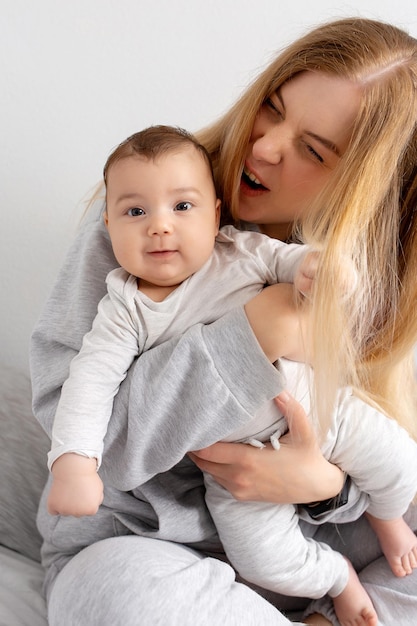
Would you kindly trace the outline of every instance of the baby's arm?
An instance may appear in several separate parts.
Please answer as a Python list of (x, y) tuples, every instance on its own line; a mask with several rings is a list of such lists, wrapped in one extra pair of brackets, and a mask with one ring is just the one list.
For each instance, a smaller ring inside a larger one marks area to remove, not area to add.
[(64, 385), (55, 418), (52, 434), (52, 447), (48, 457), (48, 464), (51, 470), (53, 479), (48, 501), (48, 511), (53, 514), (82, 516), (95, 514), (103, 498), (103, 484), (96, 471), (101, 463), (103, 441), (112, 410), (113, 400), (127, 371), (138, 352), (138, 336), (124, 303), (118, 295), (118, 284), (124, 284), (124, 279), (118, 282), (113, 280), (109, 287), (109, 294), (101, 300), (92, 329), (84, 338), (81, 350), (71, 363), (69, 377)]

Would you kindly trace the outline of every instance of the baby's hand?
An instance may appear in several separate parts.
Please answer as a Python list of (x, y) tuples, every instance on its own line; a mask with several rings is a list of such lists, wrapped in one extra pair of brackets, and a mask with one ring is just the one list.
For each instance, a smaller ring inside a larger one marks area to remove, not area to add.
[[(294, 285), (300, 294), (308, 298), (312, 296), (314, 287), (314, 283), (318, 269), (320, 257), (319, 251), (309, 251), (304, 257), (296, 271), (294, 279)], [(337, 292), (341, 298), (348, 298), (353, 295), (358, 281), (357, 273), (353, 263), (350, 259), (344, 258), (343, 263), (340, 268), (338, 275), (335, 279), (335, 283)]]
[(316, 274), (318, 269), (319, 257), (319, 252), (315, 251), (311, 251), (305, 255), (297, 269), (294, 279), (294, 287), (304, 296), (309, 297), (312, 293)]
[(52, 467), (53, 480), (48, 498), (47, 506), (49, 514), (56, 515), (73, 516), (78, 517), (96, 514), (103, 499), (103, 484), (97, 472), (97, 461), (77, 454), (69, 453), (63, 455), (56, 460)]

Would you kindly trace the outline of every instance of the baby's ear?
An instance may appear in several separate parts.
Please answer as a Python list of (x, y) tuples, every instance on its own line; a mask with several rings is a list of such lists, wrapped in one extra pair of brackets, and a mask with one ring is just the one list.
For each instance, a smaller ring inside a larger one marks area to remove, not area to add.
[(221, 202), (219, 198), (218, 200), (217, 198), (215, 207), (216, 213), (216, 220), (217, 228), (218, 230), (220, 226), (221, 210)]
[(106, 228), (108, 228), (108, 216), (107, 211), (104, 211), (103, 214), (103, 220), (105, 224)]

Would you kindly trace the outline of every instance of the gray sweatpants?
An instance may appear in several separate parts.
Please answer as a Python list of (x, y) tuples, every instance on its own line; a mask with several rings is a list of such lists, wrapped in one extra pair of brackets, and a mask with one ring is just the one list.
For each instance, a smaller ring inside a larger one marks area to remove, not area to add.
[[(181, 545), (137, 536), (131, 535), (106, 539), (89, 546), (72, 558), (58, 575), (51, 591), (49, 605), (49, 626), (107, 626), (214, 626), (252, 626), (287, 625), (292, 622), (275, 608), (274, 604), (284, 611), (303, 610), (307, 605), (307, 601), (295, 598), (284, 598), (265, 591), (267, 600), (244, 584), (236, 581), (234, 571), (228, 564), (214, 558), (206, 557)], [(317, 540), (324, 540), (337, 550), (349, 555), (378, 612), (381, 626), (409, 626), (417, 621), (417, 571), (405, 578), (395, 578), (380, 551), (376, 538), (365, 519), (339, 526), (325, 525), (316, 527), (304, 525), (303, 529)], [(310, 603), (307, 613), (318, 610), (338, 626), (330, 597)], [(405, 517), (413, 529), (417, 530), (417, 507), (413, 507)]]

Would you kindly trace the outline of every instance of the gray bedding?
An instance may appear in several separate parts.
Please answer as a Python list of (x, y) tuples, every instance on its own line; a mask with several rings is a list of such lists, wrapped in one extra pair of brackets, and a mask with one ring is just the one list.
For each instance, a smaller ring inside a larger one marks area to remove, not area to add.
[(0, 364), (0, 566), (0, 626), (47, 626), (45, 602), (42, 593), (43, 570), (40, 564), (40, 551), (41, 539), (36, 527), (36, 514), (40, 495), (47, 477), (46, 456), (49, 445), (49, 440), (31, 414), (31, 391), (28, 376)]
[(0, 626), (47, 626), (45, 601), (42, 594), (43, 570), (39, 563), (23, 555), (4, 547), (0, 545), (0, 570), (1, 574), (0, 597)]

